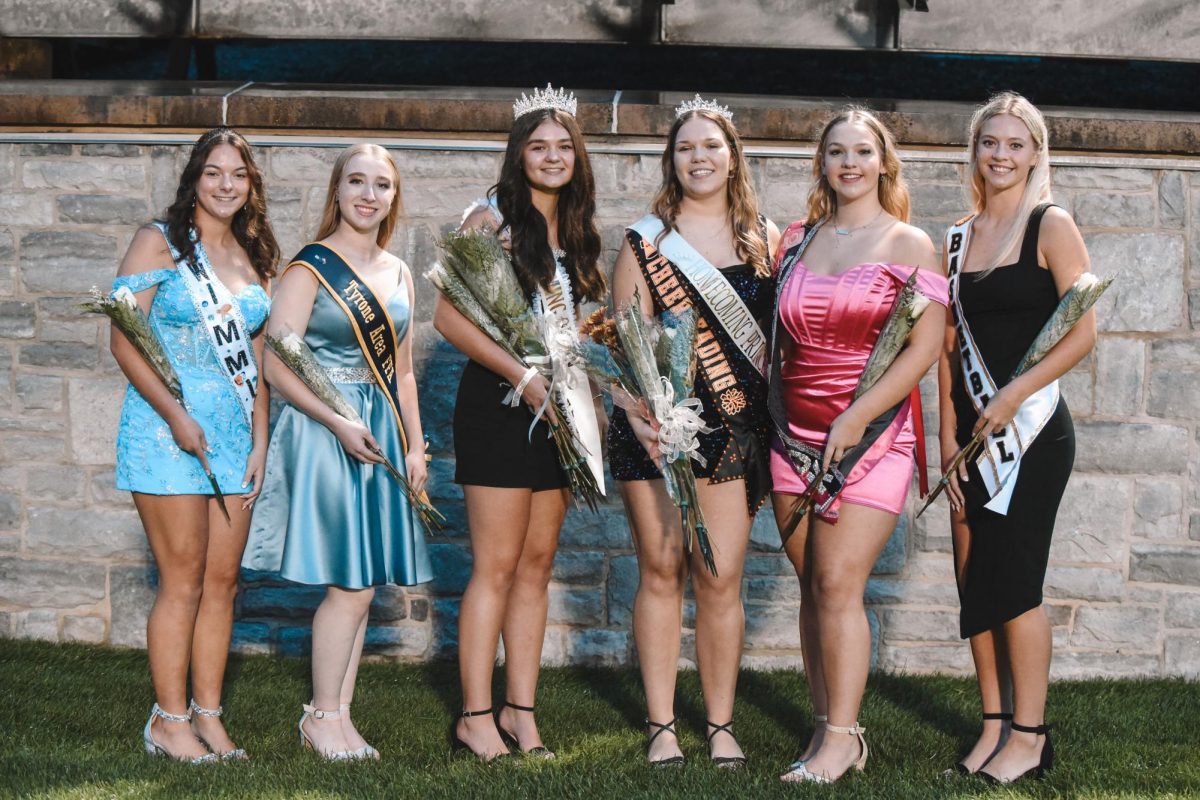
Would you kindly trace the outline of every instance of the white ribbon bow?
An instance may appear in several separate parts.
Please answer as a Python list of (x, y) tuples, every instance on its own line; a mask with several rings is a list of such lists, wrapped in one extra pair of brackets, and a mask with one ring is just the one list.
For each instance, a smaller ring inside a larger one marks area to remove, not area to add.
[(687, 456), (704, 467), (706, 460), (699, 452), (698, 433), (711, 433), (714, 429), (706, 425), (700, 413), (703, 407), (699, 398), (693, 397), (674, 403), (674, 390), (668, 379), (663, 376), (660, 389), (650, 400), (660, 425), (658, 432), (659, 449), (668, 464)]

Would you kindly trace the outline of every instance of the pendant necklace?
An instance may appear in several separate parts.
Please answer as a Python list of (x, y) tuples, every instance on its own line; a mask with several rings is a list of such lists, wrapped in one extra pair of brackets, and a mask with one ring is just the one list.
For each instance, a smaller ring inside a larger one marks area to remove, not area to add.
[(833, 221), (835, 233), (839, 236), (848, 236), (873, 224), (883, 215), (885, 209), (881, 208), (879, 212), (868, 222), (853, 228), (843, 228), (837, 225), (836, 214)]
[(834, 241), (834, 250), (837, 251), (839, 242), (842, 237), (847, 237), (872, 225), (883, 215), (885, 210), (882, 207), (879, 212), (868, 222), (852, 228), (843, 228), (837, 225), (836, 214), (833, 218), (834, 231), (836, 235)]

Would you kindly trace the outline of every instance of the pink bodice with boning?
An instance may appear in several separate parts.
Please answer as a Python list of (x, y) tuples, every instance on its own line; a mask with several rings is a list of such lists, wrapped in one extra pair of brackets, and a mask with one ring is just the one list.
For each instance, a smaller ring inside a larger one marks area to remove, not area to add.
[[(857, 383), (903, 283), (908, 279), (915, 267), (880, 263), (859, 264), (833, 276), (811, 274), (801, 262), (796, 264), (783, 288), (779, 303), (780, 329), (791, 338), (781, 366), (784, 404), (791, 436), (823, 450), (831, 423), (850, 406)], [(900, 513), (912, 478), (914, 438), (909, 400), (905, 401), (895, 420), (851, 471), (839, 500), (830, 509), (829, 518), (835, 518), (838, 505), (843, 501)], [(807, 486), (791, 468), (777, 441), (772, 453), (771, 466), (775, 492), (801, 494)], [(945, 277), (928, 270), (917, 271), (917, 288), (934, 302), (948, 304), (948, 286)]]

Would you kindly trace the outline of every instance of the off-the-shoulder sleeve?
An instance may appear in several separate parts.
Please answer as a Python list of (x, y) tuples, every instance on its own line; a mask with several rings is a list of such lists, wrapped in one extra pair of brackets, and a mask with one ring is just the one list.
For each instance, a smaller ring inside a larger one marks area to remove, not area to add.
[(884, 267), (895, 279), (901, 282), (906, 282), (915, 268), (917, 275), (916, 287), (932, 301), (947, 307), (949, 302), (948, 293), (948, 283), (947, 278), (933, 271), (902, 265), (893, 265), (889, 264)]
[(112, 291), (125, 287), (135, 293), (140, 292), (157, 285), (167, 280), (176, 272), (172, 269), (158, 269), (118, 277), (114, 279)]

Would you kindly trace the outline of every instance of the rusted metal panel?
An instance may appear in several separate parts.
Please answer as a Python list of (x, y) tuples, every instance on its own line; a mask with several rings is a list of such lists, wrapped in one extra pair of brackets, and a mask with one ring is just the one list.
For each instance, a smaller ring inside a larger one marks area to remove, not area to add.
[(804, 2), (785, 0), (676, 0), (675, 4), (663, 6), (663, 41), (684, 44), (710, 44), (767, 47), (871, 49), (891, 46), (890, 21), (893, 15), (881, 12), (881, 4), (875, 0), (808, 0)]
[(1114, 0), (1105, 3), (1094, 0), (1010, 0), (1004, 3), (985, 3), (978, 0), (930, 0), (930, 13), (901, 13), (899, 23), (899, 41), (902, 49), (973, 53), (1110, 57), (1162, 60), (1200, 61), (1200, 3), (1196, 0)]
[(165, 37), (189, 34), (193, 21), (193, 0), (0, 0), (0, 37)]
[(640, 24), (640, 3), (629, 0), (579, 0), (539, 3), (517, 0), (354, 0), (341, 2), (326, 0), (202, 0), (199, 21), (200, 35), (218, 37), (269, 37), (355, 39), (398, 39), (573, 41), (625, 41)]

